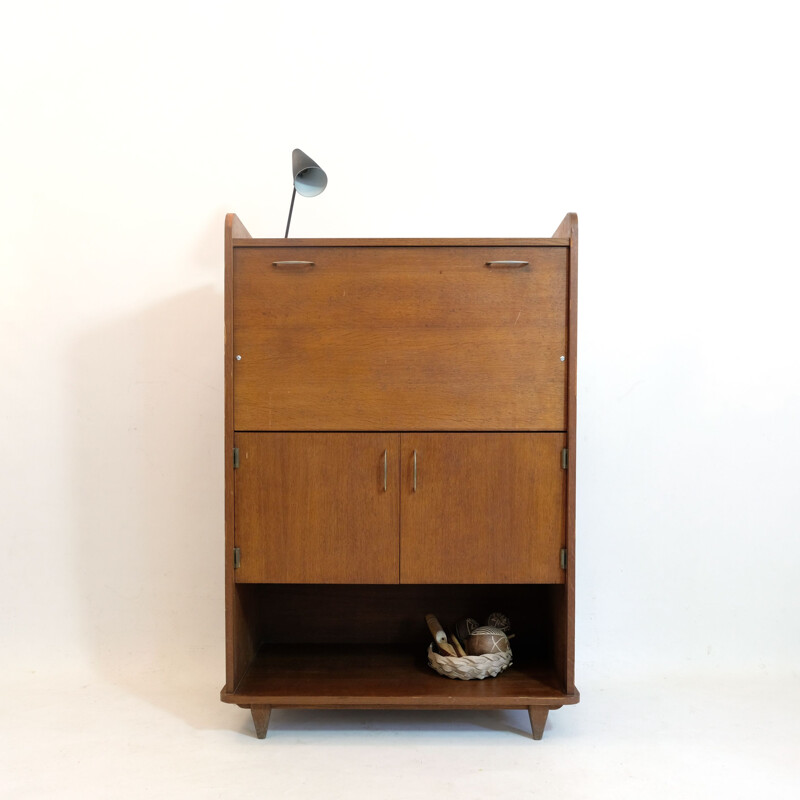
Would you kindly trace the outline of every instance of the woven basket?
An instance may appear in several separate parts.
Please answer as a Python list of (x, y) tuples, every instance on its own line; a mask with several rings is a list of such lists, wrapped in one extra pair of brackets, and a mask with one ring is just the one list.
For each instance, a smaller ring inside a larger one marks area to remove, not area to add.
[(468, 680), (495, 677), (505, 670), (512, 662), (512, 655), (510, 650), (505, 652), (476, 656), (453, 657), (441, 655), (433, 650), (433, 644), (428, 647), (428, 662), (430, 667), (443, 676), (453, 679)]

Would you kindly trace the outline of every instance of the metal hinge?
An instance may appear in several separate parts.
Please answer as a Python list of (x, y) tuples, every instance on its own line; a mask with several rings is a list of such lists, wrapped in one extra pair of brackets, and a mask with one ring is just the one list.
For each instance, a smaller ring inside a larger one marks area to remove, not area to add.
[(241, 551), (239, 547), (235, 547), (233, 550), (233, 569), (239, 569), (241, 565)]
[(562, 570), (566, 570), (567, 562), (567, 550), (563, 547), (560, 551), (560, 565)]
[(240, 463), (239, 452), (239, 448), (234, 447), (233, 450), (233, 468), (238, 470)]
[(564, 470), (568, 469), (569, 457), (569, 453), (568, 448), (563, 448), (561, 455), (561, 465)]

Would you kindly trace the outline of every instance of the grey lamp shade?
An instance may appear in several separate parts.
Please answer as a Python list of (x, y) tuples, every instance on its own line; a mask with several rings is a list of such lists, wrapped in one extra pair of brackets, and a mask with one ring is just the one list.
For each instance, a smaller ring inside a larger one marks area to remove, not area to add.
[(292, 165), (294, 185), (298, 193), (306, 197), (311, 197), (321, 194), (327, 186), (327, 175), (316, 162), (299, 149), (294, 149), (292, 155)]

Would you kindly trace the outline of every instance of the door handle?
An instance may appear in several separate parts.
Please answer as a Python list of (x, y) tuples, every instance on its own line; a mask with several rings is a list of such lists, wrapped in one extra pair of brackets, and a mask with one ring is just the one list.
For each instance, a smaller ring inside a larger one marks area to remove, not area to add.
[(529, 261), (511, 260), (499, 260), (495, 261), (486, 261), (485, 266), (490, 269), (518, 269), (529, 265)]
[(272, 266), (277, 269), (284, 270), (303, 271), (307, 271), (311, 269), (315, 266), (315, 262), (311, 261), (289, 260), (285, 261), (278, 261), (272, 262)]
[(417, 491), (417, 452), (415, 449), (413, 452), (413, 474), (412, 491), (415, 492)]
[(386, 492), (387, 490), (387, 451), (385, 448), (383, 456), (383, 491)]

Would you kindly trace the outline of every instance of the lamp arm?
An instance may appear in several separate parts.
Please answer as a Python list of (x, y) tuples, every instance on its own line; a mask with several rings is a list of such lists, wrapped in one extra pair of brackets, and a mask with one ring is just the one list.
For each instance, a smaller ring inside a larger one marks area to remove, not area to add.
[(296, 194), (296, 187), (293, 186), (293, 190), (290, 205), (289, 213), (287, 221), (285, 236), (284, 238), (288, 238), (289, 229), (291, 221), (293, 209), (294, 202)]

